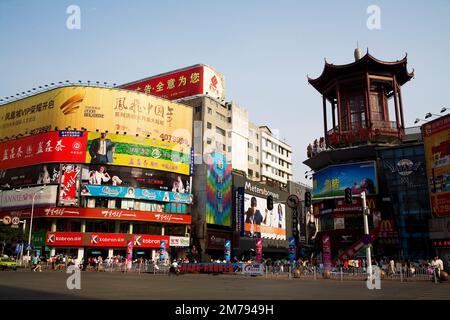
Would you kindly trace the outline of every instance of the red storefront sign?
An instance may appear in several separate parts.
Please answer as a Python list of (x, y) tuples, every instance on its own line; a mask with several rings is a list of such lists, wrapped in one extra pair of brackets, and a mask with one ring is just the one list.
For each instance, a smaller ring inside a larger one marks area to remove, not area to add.
[(204, 70), (203, 66), (195, 66), (195, 67), (162, 75), (139, 81), (121, 87), (124, 89), (137, 91), (171, 100), (178, 99), (203, 93), (203, 78)]
[(126, 247), (128, 243), (127, 239), (131, 236), (127, 234), (118, 234), (96, 233), (90, 233), (89, 236), (89, 242), (87, 245), (91, 247)]
[(4, 169), (20, 167), (43, 163), (56, 162), (74, 162), (85, 163), (86, 154), (87, 132), (72, 132), (71, 136), (62, 131), (53, 131), (45, 133), (4, 142), (0, 143), (0, 169)]
[(134, 235), (134, 246), (137, 248), (153, 248), (160, 249), (161, 247), (161, 241), (165, 239), (166, 243), (165, 247), (169, 249), (169, 236), (146, 235)]
[(52, 246), (79, 247), (83, 246), (83, 233), (79, 232), (48, 232), (46, 238), (46, 242), (44, 243), (48, 246)]
[[(152, 212), (129, 210), (106, 209), (96, 208), (76, 208), (49, 207), (45, 208), (34, 208), (34, 217), (43, 217), (78, 218), (104, 219), (138, 221), (160, 222), (186, 224), (191, 224), (192, 219), (190, 215), (172, 214)], [(22, 210), (5, 210), (0, 213), (0, 217), (8, 215), (15, 214), (22, 218), (27, 218), (31, 216), (31, 209), (26, 209)]]

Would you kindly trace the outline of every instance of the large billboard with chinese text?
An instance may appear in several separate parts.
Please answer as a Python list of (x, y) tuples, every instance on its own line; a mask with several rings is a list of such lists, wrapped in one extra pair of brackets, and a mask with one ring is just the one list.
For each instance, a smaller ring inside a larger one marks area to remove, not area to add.
[(422, 127), (424, 142), (426, 165), (428, 181), (430, 193), (432, 213), (436, 216), (446, 216), (450, 215), (450, 114), (426, 123)]
[(313, 174), (313, 198), (315, 199), (331, 197), (339, 197), (344, 196), (346, 188), (351, 188), (354, 195), (359, 194), (365, 190), (367, 195), (376, 195), (378, 192), (378, 185), (376, 167), (375, 162), (371, 161), (365, 162), (336, 165), (330, 166)]
[(225, 99), (225, 84), (223, 75), (206, 65), (194, 65), (189, 67), (154, 76), (120, 86), (125, 89), (137, 91), (171, 100), (174, 100), (196, 95), (205, 94), (220, 99)]
[(51, 90), (4, 105), (0, 108), (0, 138), (10, 137), (20, 134), (35, 134), (40, 132), (52, 130), (56, 127), (60, 129), (65, 128), (80, 130), (84, 127), (87, 131), (114, 132), (118, 131), (133, 136), (137, 134), (155, 139), (162, 139), (189, 147), (191, 146), (193, 113), (192, 108), (153, 96), (133, 91), (119, 89), (77, 86), (69, 86)]
[[(52, 162), (85, 162), (86, 142), (87, 133), (79, 131), (69, 132), (71, 131), (51, 131), (53, 132), (42, 133), (37, 135), (25, 137), (0, 143), (0, 169), (23, 167), (31, 165)], [(3, 106), (0, 111), (4, 108)]]
[(119, 186), (127, 186), (137, 188), (142, 188), (175, 192), (182, 193), (190, 193), (191, 189), (189, 176), (165, 172), (149, 169), (122, 166), (102, 165), (84, 165), (82, 169), (81, 180), (83, 184), (99, 185), (106, 186), (110, 185)]
[(225, 226), (231, 226), (231, 179), (231, 164), (229, 163), (224, 155), (218, 153), (214, 153), (208, 156), (206, 190), (206, 223)]
[(160, 141), (160, 140), (134, 136), (89, 132), (88, 137), (86, 157), (86, 162), (93, 164), (109, 164), (135, 167), (166, 171), (189, 175), (191, 163), (191, 149), (186, 141), (180, 143), (169, 141)]

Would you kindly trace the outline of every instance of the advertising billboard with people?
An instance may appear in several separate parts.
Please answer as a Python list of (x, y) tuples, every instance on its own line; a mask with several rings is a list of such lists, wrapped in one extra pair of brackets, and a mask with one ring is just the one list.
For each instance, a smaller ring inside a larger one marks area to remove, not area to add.
[(422, 128), (424, 140), (425, 155), (428, 181), (430, 193), (432, 213), (436, 216), (446, 216), (450, 215), (450, 114), (424, 124)]
[(187, 138), (181, 143), (170, 141), (165, 141), (141, 137), (104, 133), (90, 132), (88, 135), (86, 158), (87, 163), (102, 165), (107, 164), (136, 167), (166, 171), (189, 175), (191, 163), (191, 148)]
[(366, 162), (354, 163), (349, 164), (333, 165), (314, 173), (313, 176), (313, 199), (344, 196), (345, 190), (347, 188), (351, 188), (353, 194), (359, 194), (365, 190), (366, 195), (374, 195), (378, 194), (378, 189), (377, 174), (375, 162), (371, 161)]

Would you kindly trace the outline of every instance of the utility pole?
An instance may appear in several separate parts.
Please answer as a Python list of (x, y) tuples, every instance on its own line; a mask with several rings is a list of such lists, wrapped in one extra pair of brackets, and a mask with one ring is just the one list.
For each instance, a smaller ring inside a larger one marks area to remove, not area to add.
[[(364, 225), (364, 233), (370, 237), (368, 222), (369, 209), (367, 207), (366, 198), (366, 194), (364, 190), (361, 194), (362, 204), (363, 217)], [(371, 251), (371, 244), (370, 242), (367, 246), (366, 251), (367, 267), (367, 271), (370, 277), (372, 276), (372, 272)]]

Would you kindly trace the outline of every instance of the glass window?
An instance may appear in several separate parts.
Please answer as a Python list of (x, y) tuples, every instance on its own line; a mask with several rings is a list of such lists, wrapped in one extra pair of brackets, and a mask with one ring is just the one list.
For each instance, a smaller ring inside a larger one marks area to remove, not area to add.
[(208, 114), (212, 114), (212, 109), (208, 107)]
[(249, 142), (248, 143), (248, 148), (252, 150), (253, 148), (253, 144)]
[(228, 146), (228, 152), (231, 152), (232, 148), (231, 150), (231, 146)]
[(207, 122), (207, 129), (211, 129), (212, 127), (211, 123)]
[(221, 128), (216, 126), (216, 133), (217, 133), (223, 136), (226, 136), (226, 131)]
[(249, 155), (248, 157), (248, 161), (251, 162), (253, 162), (253, 157)]

